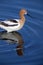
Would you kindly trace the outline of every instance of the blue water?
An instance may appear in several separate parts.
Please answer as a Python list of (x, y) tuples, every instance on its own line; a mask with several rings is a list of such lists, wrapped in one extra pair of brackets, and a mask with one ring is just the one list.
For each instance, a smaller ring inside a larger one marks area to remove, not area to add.
[[(0, 22), (1, 20), (12, 19), (19, 18), (19, 11), (24, 8), (24, 9), (28, 10), (28, 13), (32, 16), (34, 17), (32, 18), (31, 18), (26, 15), (25, 18), (26, 16), (26, 21), (24, 26), (21, 30), (17, 31), (21, 34), (24, 41), (23, 47), (24, 45), (23, 52), (24, 52), (23, 56), (19, 56), (17, 55), (15, 50), (12, 50), (16, 48), (15, 47), (14, 45), (7, 45), (8, 43), (4, 41), (1, 41), (0, 39), (0, 65), (43, 65), (43, 0), (0, 0)], [(3, 29), (0, 29), (1, 32)]]

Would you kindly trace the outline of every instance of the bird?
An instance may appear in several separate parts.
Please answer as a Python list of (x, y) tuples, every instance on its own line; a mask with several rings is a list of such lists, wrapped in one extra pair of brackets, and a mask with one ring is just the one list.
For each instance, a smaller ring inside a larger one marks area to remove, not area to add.
[[(27, 10), (23, 9), (21, 9), (19, 13), (20, 18), (19, 19), (15, 19), (5, 20), (0, 22), (0, 28), (1, 28), (7, 31), (7, 33), (14, 31), (18, 31), (19, 30), (24, 26), (25, 20), (25, 16), (23, 16), (27, 14), (28, 16)], [(29, 16), (30, 16), (30, 15), (29, 14)]]

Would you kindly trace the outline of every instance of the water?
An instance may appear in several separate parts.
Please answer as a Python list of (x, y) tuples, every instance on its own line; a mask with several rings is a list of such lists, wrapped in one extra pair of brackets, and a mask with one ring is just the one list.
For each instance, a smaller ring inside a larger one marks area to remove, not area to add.
[[(15, 45), (13, 44), (8, 44), (6, 41), (2, 40), (4, 41), (0, 40), (0, 65), (4, 65), (2, 64), (7, 65), (43, 65), (43, 0), (21, 0), (23, 1), (19, 0), (0, 0), (0, 22), (1, 20), (10, 19), (19, 18), (19, 14), (18, 14), (21, 8), (22, 9), (23, 8), (29, 11), (27, 12), (32, 16), (34, 17), (32, 18), (31, 18), (27, 16), (24, 17), (26, 17), (26, 21), (24, 27), (20, 30), (17, 32), (20, 33), (24, 42), (23, 45), (23, 55), (21, 56), (17, 55), (16, 50), (16, 43)], [(0, 32), (4, 30), (2, 29), (0, 29)]]

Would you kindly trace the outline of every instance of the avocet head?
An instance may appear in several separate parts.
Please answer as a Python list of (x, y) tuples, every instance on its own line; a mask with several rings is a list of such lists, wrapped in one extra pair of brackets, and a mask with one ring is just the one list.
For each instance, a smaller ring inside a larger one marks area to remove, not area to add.
[(20, 10), (20, 15), (22, 15), (27, 14), (27, 11), (25, 9), (21, 9), (23, 10)]
[(28, 11), (24, 9), (23, 9), (21, 10), (20, 11), (20, 16), (23, 15), (27, 15), (32, 18), (32, 17), (29, 13), (28, 15)]

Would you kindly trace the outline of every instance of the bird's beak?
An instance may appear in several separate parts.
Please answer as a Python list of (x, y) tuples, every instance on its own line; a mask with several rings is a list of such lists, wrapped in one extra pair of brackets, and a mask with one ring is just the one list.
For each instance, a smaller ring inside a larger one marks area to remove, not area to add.
[(27, 13), (27, 17), (28, 16), (32, 18), (32, 16), (31, 15)]

